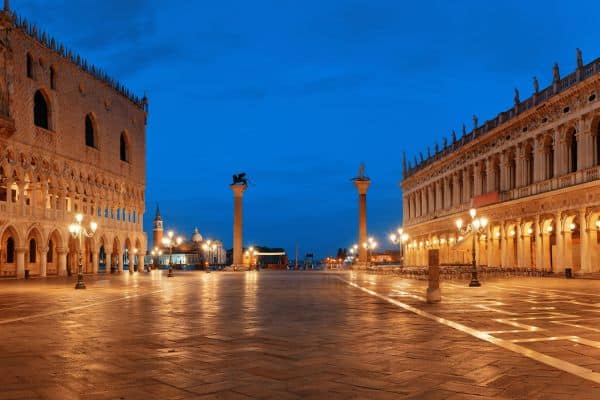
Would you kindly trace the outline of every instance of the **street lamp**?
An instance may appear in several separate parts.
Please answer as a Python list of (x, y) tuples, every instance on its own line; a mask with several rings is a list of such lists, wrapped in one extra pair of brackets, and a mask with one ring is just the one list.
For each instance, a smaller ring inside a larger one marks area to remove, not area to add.
[(477, 276), (476, 257), (476, 240), (478, 241), (479, 237), (484, 231), (488, 223), (488, 219), (484, 217), (476, 218), (477, 212), (473, 207), (469, 212), (471, 219), (471, 223), (464, 225), (463, 219), (457, 219), (455, 223), (461, 235), (472, 234), (472, 261), (471, 280), (469, 284), (470, 287), (477, 287), (481, 286)]
[(211, 240), (208, 240), (207, 242), (202, 245), (202, 248), (206, 255), (207, 253), (208, 255), (207, 259), (206, 272), (210, 274), (210, 265), (213, 254), (216, 250), (217, 246), (214, 242), (213, 244)]
[(90, 230), (87, 230), (82, 224), (83, 218), (83, 214), (75, 214), (76, 223), (69, 225), (69, 231), (74, 239), (77, 239), (79, 242), (78, 261), (78, 271), (77, 282), (74, 289), (85, 289), (86, 287), (83, 278), (82, 251), (83, 243), (83, 237), (90, 238), (94, 235), (97, 229), (97, 222), (90, 222)]
[[(245, 253), (245, 255), (249, 257), (249, 264), (251, 270), (253, 265), (253, 260), (255, 256), (258, 252), (254, 247), (250, 247)], [(258, 265), (256, 269), (258, 272)], [(256, 261), (255, 259), (254, 261)]]
[(164, 247), (168, 247), (169, 249), (169, 260), (168, 277), (173, 277), (172, 256), (172, 251), (173, 247), (177, 245), (177, 246), (181, 244), (183, 240), (181, 237), (176, 237), (178, 238), (174, 239), (174, 233), (171, 229), (168, 233), (167, 237), (163, 238), (162, 241)]
[(372, 256), (372, 250), (373, 250), (377, 247), (377, 243), (374, 239), (373, 237), (369, 237), (367, 241), (362, 244), (363, 248), (367, 249), (368, 254), (367, 261), (367, 265), (370, 265), (370, 263)]
[(404, 232), (402, 228), (398, 228), (397, 230), (398, 234), (392, 233), (389, 237), (391, 242), (395, 244), (398, 244), (400, 248), (400, 255), (401, 265), (404, 265), (404, 249), (405, 243), (409, 240), (409, 236), (408, 234)]

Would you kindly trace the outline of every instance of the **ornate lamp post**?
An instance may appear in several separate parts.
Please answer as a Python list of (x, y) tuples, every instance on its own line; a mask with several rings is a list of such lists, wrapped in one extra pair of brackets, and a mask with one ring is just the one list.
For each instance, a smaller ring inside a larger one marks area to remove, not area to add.
[(484, 231), (488, 223), (488, 219), (484, 217), (476, 218), (477, 212), (474, 208), (469, 211), (471, 218), (471, 222), (465, 226), (462, 219), (456, 219), (456, 225), (461, 235), (472, 234), (472, 268), (471, 273), (472, 277), (469, 286), (472, 287), (477, 287), (482, 286), (478, 280), (476, 262), (476, 241), (478, 241), (479, 237)]
[(369, 266), (371, 262), (372, 258), (372, 251), (377, 247), (377, 243), (374, 239), (373, 237), (369, 237), (367, 241), (362, 243), (362, 247), (367, 250), (367, 256), (368, 254), (367, 261), (367, 265)]
[(409, 235), (403, 231), (403, 228), (398, 228), (397, 231), (398, 234), (392, 233), (389, 237), (391, 242), (395, 244), (398, 244), (400, 249), (400, 257), (401, 265), (404, 265), (404, 248), (405, 244), (409, 239)]
[(178, 237), (174, 240), (174, 233), (171, 229), (168, 233), (167, 237), (163, 238), (162, 242), (164, 246), (169, 248), (169, 254), (168, 277), (173, 277), (172, 256), (172, 250), (174, 246), (179, 245), (181, 244), (183, 240), (182, 237)]
[[(250, 247), (247, 251), (246, 249), (245, 255), (249, 257), (249, 269), (252, 269), (254, 262), (256, 262), (255, 255), (258, 253), (254, 247)], [(258, 267), (256, 269), (258, 272)]]
[(210, 265), (213, 255), (213, 254), (216, 250), (217, 245), (210, 240), (207, 241), (207, 242), (202, 245), (202, 248), (206, 255), (207, 253), (208, 255), (207, 260), (206, 271), (208, 273), (210, 273)]
[(74, 289), (86, 289), (86, 287), (83, 278), (82, 251), (83, 243), (83, 237), (89, 238), (93, 237), (97, 229), (97, 222), (90, 222), (90, 230), (87, 230), (82, 224), (83, 218), (83, 214), (76, 214), (75, 218), (77, 222), (69, 225), (69, 231), (74, 239), (78, 240), (79, 247), (78, 252), (78, 269), (77, 282)]

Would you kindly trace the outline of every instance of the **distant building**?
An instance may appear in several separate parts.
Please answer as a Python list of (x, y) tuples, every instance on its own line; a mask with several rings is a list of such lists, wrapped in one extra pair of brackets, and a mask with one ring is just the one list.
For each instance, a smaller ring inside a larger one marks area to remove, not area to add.
[[(250, 266), (254, 266), (258, 265), (262, 268), (277, 269), (286, 269), (288, 264), (288, 258), (284, 248), (272, 248), (261, 246), (254, 246), (252, 247), (243, 248), (243, 264)], [(227, 250), (227, 265), (231, 265), (233, 258), (233, 250)]]
[[(184, 240), (180, 245), (173, 247), (171, 258), (173, 264), (181, 266), (203, 266), (207, 264), (214, 266), (221, 266), (226, 264), (226, 252), (220, 240), (205, 240), (196, 227), (189, 240)], [(163, 222), (158, 205), (153, 223), (153, 249), (145, 258), (146, 265), (169, 265), (169, 248), (164, 247), (162, 243), (163, 235)], [(153, 256), (152, 252), (156, 253)]]

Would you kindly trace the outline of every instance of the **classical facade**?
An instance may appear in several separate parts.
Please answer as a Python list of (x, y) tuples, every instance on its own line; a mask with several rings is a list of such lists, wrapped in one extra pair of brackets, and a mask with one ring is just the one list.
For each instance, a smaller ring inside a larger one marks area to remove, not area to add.
[(117, 82), (11, 11), (6, 0), (0, 16), (0, 277), (23, 277), (27, 270), (32, 276), (63, 275), (76, 269), (79, 243), (69, 235), (68, 226), (75, 221), (75, 214), (82, 214), (84, 226), (93, 221), (99, 225), (94, 237), (82, 241), (84, 272), (95, 273), (103, 269), (122, 270), (137, 264), (137, 254), (145, 254), (147, 241), (143, 229), (145, 174), (145, 136), (148, 100), (137, 98)]
[(439, 249), (441, 264), (471, 263), (471, 240), (458, 234), (455, 222), (458, 217), (469, 222), (468, 210), (473, 207), (490, 221), (485, 232), (478, 237), (476, 255), (478, 264), (486, 266), (532, 268), (561, 273), (568, 267), (579, 273), (600, 272), (600, 101), (600, 58), (585, 66), (578, 49), (576, 71), (562, 78), (555, 64), (552, 84), (541, 91), (534, 77), (534, 95), (522, 102), (516, 89), (513, 107), (479, 126), (475, 116), (473, 130), (468, 134), (463, 126), (463, 136), (458, 140), (455, 134), (432, 152), (411, 164), (404, 162), (403, 197), (403, 224), (410, 237), (406, 250), (406, 265), (427, 265), (428, 249)]

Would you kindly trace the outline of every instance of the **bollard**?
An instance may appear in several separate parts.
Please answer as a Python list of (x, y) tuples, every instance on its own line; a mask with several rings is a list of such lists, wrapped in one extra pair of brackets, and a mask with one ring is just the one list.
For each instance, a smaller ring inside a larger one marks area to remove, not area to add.
[(439, 278), (440, 274), (439, 267), (439, 250), (433, 249), (429, 251), (428, 283), (428, 287), (426, 291), (426, 297), (427, 303), (436, 303), (441, 302), (441, 292), (439, 284)]

